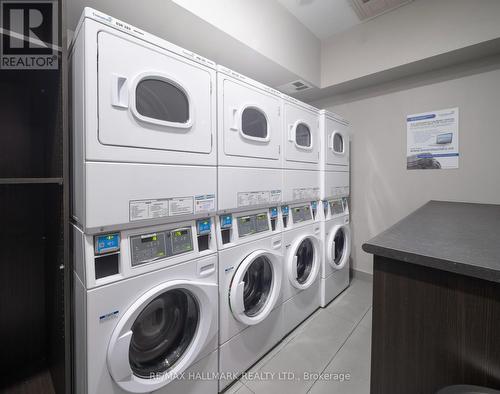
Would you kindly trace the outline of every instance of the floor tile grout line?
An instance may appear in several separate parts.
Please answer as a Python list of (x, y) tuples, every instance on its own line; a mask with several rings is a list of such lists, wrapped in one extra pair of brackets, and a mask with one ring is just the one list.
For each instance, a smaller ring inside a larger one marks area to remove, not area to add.
[[(257, 371), (259, 371), (263, 368), (277, 356), (291, 343), (298, 337), (302, 334), (302, 330), (301, 332), (291, 338), (284, 344), (282, 348), (278, 351), (263, 364)], [(354, 323), (353, 330), (355, 330), (368, 311), (363, 314), (363, 316), (356, 322), (354, 322), (341, 316), (336, 316), (336, 318), (350, 324)], [(316, 314), (322, 311), (327, 314), (332, 315), (332, 314), (328, 312), (323, 308), (319, 308), (313, 313)], [(276, 347), (286, 341), (287, 335)], [(315, 319), (311, 319), (304, 327), (304, 328), (311, 323)], [(343, 345), (346, 342), (344, 341), (333, 357), (334, 357)], [(244, 382), (241, 377), (237, 380), (244, 384)], [(351, 336), (352, 330), (348, 335), (346, 340)], [(332, 361), (331, 360), (325, 365), (327, 365)], [(250, 386), (245, 384), (248, 388)], [(251, 367), (247, 370), (249, 370), (253, 367)], [(313, 384), (316, 382), (315, 380)]]
[[(278, 346), (283, 345), (284, 346), (280, 349), (262, 365), (259, 367), (258, 372), (263, 368), (270, 362), (288, 346), (299, 336), (301, 335), (303, 331), (314, 319), (312, 316), (317, 314), (321, 311), (324, 311), (330, 315), (335, 315), (330, 311), (326, 308), (319, 308), (305, 320), (300, 324), (293, 330), (274, 347), (271, 351)], [(347, 341), (352, 335), (355, 330), (357, 329), (361, 322), (373, 306), (370, 305), (359, 320), (354, 322), (344, 317), (340, 316), (335, 316), (346, 322), (355, 323), (355, 324), (350, 332), (339, 348), (334, 354), (331, 359), (327, 362), (325, 368), (320, 372), (323, 373), (339, 352)], [(238, 381), (247, 388), (253, 393), (255, 393), (240, 377)], [(307, 324), (305, 324), (300, 331), (294, 335), (291, 334), (303, 323)], [(311, 386), (306, 393), (309, 393), (312, 388), (317, 382), (319, 380), (315, 380)], [(345, 294), (352, 289), (348, 288)], [(305, 321), (310, 318), (312, 318), (307, 323)], [(251, 366), (249, 370), (252, 368)]]
[[(323, 369), (320, 373), (320, 375), (323, 374), (328, 367), (340, 351), (344, 346), (345, 344), (359, 326), (361, 322), (367, 314), (371, 308), (371, 306), (363, 315), (359, 321), (357, 323), (343, 342), (339, 348), (334, 354), (332, 358), (328, 361)], [(315, 380), (306, 393), (309, 394), (312, 389), (319, 379), (319, 378)]]
[[(261, 365), (257, 371), (259, 371), (275, 358), (279, 354), (297, 337), (302, 334), (303, 330), (314, 320), (314, 318), (307, 322), (305, 320), (300, 324), (293, 330), (274, 347), (270, 351), (270, 352), (282, 344), (282, 348), (277, 351), (262, 365)], [(319, 308), (314, 312), (308, 316), (306, 320), (310, 318), (314, 315), (320, 312), (323, 308)], [(291, 334), (303, 323), (305, 324), (300, 331), (294, 335)], [(237, 380), (244, 384), (244, 382), (241, 377)], [(252, 365), (248, 370), (252, 369), (253, 367)], [(254, 364), (257, 364), (260, 360)], [(244, 385), (248, 387), (248, 385)], [(261, 357), (264, 358), (265, 356)], [(345, 320), (347, 319), (342, 319)]]

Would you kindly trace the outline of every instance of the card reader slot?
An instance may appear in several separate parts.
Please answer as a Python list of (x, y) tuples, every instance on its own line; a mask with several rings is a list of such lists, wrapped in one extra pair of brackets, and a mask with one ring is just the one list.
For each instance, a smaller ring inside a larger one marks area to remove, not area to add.
[(232, 242), (231, 241), (231, 229), (222, 229), (221, 232), (222, 243), (225, 244)]
[(96, 280), (106, 277), (118, 274), (119, 272), (119, 253), (110, 254), (95, 257), (95, 276)]

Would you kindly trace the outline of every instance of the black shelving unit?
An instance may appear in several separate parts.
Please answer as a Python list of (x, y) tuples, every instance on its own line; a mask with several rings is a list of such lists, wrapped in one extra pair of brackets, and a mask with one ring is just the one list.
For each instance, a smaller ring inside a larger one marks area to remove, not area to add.
[(71, 393), (71, 268), (69, 264), (68, 221), (69, 198), (68, 192), (67, 71), (65, 43), (64, 7), (61, 0), (58, 4), (59, 45), (63, 48), (58, 52), (59, 66), (57, 70), (0, 70), (0, 220), (0, 368), (2, 375), (0, 382), (0, 393), (18, 392), (27, 393)]

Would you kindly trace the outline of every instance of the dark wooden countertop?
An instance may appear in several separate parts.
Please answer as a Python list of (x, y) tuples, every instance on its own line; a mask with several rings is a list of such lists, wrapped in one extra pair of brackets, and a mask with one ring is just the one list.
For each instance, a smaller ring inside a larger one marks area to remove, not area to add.
[(435, 201), (431, 201), (426, 204), (382, 233), (365, 243), (362, 247), (366, 252), (401, 261), (429, 267), (496, 282), (500, 282), (500, 205), (466, 203)]

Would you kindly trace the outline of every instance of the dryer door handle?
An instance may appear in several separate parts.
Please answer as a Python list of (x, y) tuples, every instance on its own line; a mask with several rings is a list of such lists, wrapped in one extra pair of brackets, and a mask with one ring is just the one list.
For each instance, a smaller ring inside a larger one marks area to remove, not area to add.
[(128, 89), (127, 78), (116, 74), (111, 74), (111, 104), (116, 107), (124, 108), (128, 108), (129, 105), (128, 100)]
[(296, 142), (296, 126), (293, 124), (291, 124), (289, 125), (288, 140), (291, 142)]
[(336, 133), (336, 131), (333, 131), (331, 135), (328, 140), (328, 148), (333, 151), (334, 147), (334, 137)]
[(230, 128), (230, 130), (234, 131), (238, 131), (239, 130), (238, 123), (238, 108), (232, 108), (231, 111), (232, 121), (232, 125)]

